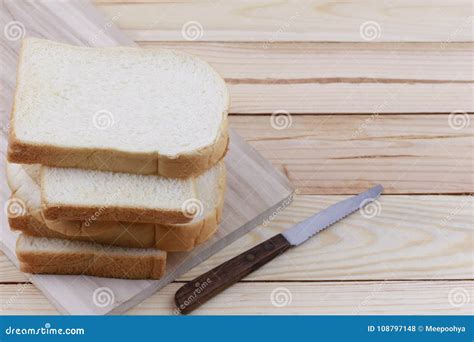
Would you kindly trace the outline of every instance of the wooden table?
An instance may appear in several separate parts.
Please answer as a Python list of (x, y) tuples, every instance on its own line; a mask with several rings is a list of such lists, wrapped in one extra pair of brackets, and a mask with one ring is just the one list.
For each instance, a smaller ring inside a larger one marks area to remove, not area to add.
[[(473, 15), (470, 1), (351, 1), (341, 2), (319, 1), (282, 2), (273, 0), (244, 1), (183, 1), (176, 3), (149, 0), (136, 3), (112, 0), (95, 2), (113, 24), (117, 25), (145, 48), (168, 47), (192, 52), (210, 62), (226, 79), (232, 95), (231, 126), (286, 174), (299, 190), (293, 204), (253, 231), (130, 311), (129, 314), (173, 314), (173, 295), (183, 282), (190, 279), (334, 202), (379, 182), (385, 186), (385, 194), (366, 216), (356, 213), (298, 248), (288, 252), (197, 310), (195, 314), (474, 314), (474, 222), (473, 218), (474, 158), (473, 48)], [(58, 314), (45, 297), (2, 255), (0, 259), (0, 303), (5, 314)]]

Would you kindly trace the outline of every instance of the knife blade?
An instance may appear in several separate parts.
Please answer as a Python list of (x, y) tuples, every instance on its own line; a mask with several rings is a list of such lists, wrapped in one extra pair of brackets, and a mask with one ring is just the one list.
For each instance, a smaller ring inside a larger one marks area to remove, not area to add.
[(293, 247), (299, 245), (326, 228), (338, 221), (349, 215), (355, 211), (378, 198), (384, 189), (381, 185), (378, 185), (365, 192), (334, 204), (320, 212), (314, 215), (286, 230), (282, 234), (290, 243)]
[(182, 286), (175, 294), (175, 303), (178, 311), (183, 314), (189, 313), (216, 295), (292, 247), (300, 245), (318, 233), (373, 201), (377, 199), (383, 191), (382, 185), (378, 185), (365, 192), (334, 204), (286, 230), (282, 233), (278, 234), (196, 278)]

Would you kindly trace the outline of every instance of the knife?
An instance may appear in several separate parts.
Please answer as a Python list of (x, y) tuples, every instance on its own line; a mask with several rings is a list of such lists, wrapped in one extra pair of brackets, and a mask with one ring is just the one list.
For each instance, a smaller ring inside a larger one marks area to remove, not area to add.
[(289, 249), (298, 246), (316, 234), (338, 221), (342, 219), (378, 198), (384, 189), (380, 184), (367, 191), (337, 203), (314, 215), (286, 230), (282, 233), (278, 234), (194, 279), (181, 287), (175, 294), (175, 304), (180, 313), (186, 314), (197, 308), (208, 300)]

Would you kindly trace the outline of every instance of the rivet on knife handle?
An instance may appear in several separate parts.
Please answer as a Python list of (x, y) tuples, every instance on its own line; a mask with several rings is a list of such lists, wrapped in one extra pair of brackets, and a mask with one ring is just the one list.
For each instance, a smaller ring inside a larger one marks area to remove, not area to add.
[(243, 278), (252, 272), (284, 252), (292, 245), (280, 234), (278, 234), (215, 268), (187, 283), (178, 290), (175, 295), (175, 302), (177, 307), (181, 313), (186, 314), (197, 308), (208, 300)]

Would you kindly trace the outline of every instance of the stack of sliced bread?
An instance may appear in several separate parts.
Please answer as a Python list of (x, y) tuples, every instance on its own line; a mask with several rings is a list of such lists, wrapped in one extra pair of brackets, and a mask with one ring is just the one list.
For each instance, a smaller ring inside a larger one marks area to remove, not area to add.
[(17, 76), (17, 84), (10, 124), (7, 176), (12, 193), (11, 203), (22, 208), (9, 215), (10, 229), (22, 231), (17, 243), (17, 254), (22, 270), (30, 273), (75, 274), (134, 279), (157, 279), (164, 275), (167, 252), (189, 251), (212, 236), (217, 230), (223, 206), (225, 187), (225, 169), (223, 158), (227, 150), (228, 139), (227, 116), (229, 97), (225, 82), (208, 64), (192, 56), (173, 51), (132, 48), (91, 48), (70, 46), (45, 40), (29, 38), (23, 41)]

